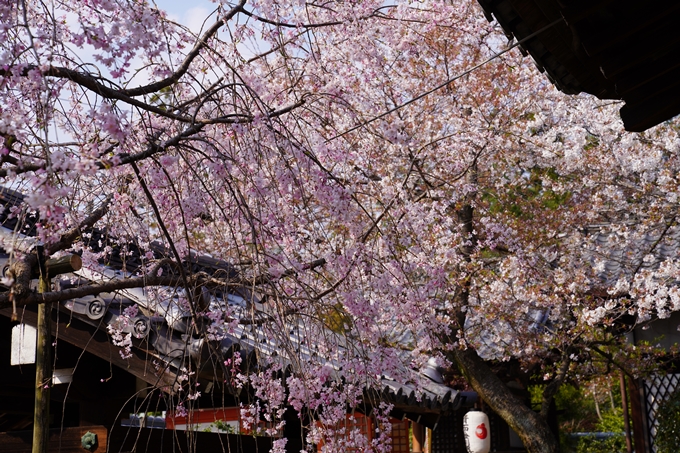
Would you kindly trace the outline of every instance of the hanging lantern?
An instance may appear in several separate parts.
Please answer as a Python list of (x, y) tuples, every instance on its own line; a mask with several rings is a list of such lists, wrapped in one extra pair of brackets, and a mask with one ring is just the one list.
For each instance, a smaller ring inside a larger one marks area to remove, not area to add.
[(489, 453), (491, 448), (489, 425), (489, 421), (488, 417), (484, 412), (478, 411), (470, 411), (465, 414), (463, 421), (463, 427), (466, 445), (468, 453)]

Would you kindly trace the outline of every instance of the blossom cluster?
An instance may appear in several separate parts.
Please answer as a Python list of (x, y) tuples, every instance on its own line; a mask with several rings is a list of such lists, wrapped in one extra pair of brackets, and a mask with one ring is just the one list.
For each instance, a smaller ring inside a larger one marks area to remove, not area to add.
[[(5, 185), (28, 195), (11, 218), (39, 217), (36, 233), (45, 244), (54, 244), (105, 203), (107, 211), (97, 225), (113, 238), (147, 244), (157, 241), (172, 249), (170, 270), (189, 282), (192, 256), (211, 256), (233, 263), (235, 277), (225, 270), (199, 279), (222, 301), (239, 285), (258, 295), (242, 303), (214, 303), (191, 316), (207, 320), (201, 335), (215, 343), (239, 331), (272, 359), (264, 369), (248, 370), (236, 355), (216, 360), (228, 370), (227, 384), (252, 386), (258, 401), (243, 407), (243, 423), (269, 422), (278, 430), (287, 407), (314, 415), (309, 441), (326, 442), (327, 449), (380, 449), (389, 443), (384, 419), (375, 444), (356, 430), (345, 431), (339, 444), (330, 442), (348, 409), (362, 403), (365, 389), (378, 386), (382, 375), (410, 383), (431, 356), (446, 365), (454, 348), (475, 348), (484, 358), (534, 363), (593, 339), (627, 314), (640, 321), (667, 317), (680, 309), (677, 213), (680, 166), (680, 129), (674, 120), (639, 135), (625, 132), (614, 107), (588, 96), (566, 96), (550, 84), (519, 52), (510, 52), (443, 86), (494, 53), (506, 41), (498, 24), (488, 24), (475, 0), (400, 2), (389, 5), (380, 0), (332, 1), (323, 5), (284, 0), (218, 1), (199, 36), (172, 21), (151, 2), (122, 0), (65, 0), (57, 2), (3, 2), (0, 8), (0, 173)], [(89, 266), (100, 266), (107, 254), (87, 251), (85, 232), (73, 245)], [(115, 345), (129, 358), (133, 339), (121, 325), (109, 328)], [(198, 396), (196, 377), (187, 372), (186, 407)], [(150, 254), (141, 272), (163, 273)], [(184, 313), (196, 307), (193, 298), (177, 296)], [(181, 288), (172, 294), (192, 294), (197, 288)], [(279, 372), (288, 366), (294, 371), (284, 380)], [(172, 296), (150, 288), (164, 302)], [(126, 312), (119, 323), (135, 316)]]

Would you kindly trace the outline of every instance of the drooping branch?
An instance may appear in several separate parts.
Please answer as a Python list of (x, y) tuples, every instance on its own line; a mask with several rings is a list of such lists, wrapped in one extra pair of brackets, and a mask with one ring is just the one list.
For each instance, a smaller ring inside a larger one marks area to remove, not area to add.
[[(297, 274), (299, 270), (293, 269), (287, 269), (279, 275), (281, 276), (276, 277), (269, 273), (265, 273), (254, 277), (251, 279), (243, 278), (245, 279), (239, 279), (239, 282), (245, 285), (253, 285), (258, 286), (269, 283), (273, 281), (281, 278), (293, 276)], [(313, 270), (326, 264), (326, 260), (322, 258), (305, 264), (301, 266), (301, 270)]]
[[(137, 165), (133, 162), (131, 165), (136, 176), (154, 213), (160, 227), (169, 244), (171, 250), (175, 257), (177, 262), (181, 262), (181, 258), (167, 229), (154, 198), (141, 174)], [(180, 266), (180, 273), (182, 282), (188, 294), (192, 293), (189, 284), (188, 277), (184, 269)], [(192, 311), (192, 315), (195, 319), (194, 306), (190, 304)], [(193, 296), (188, 299), (193, 301)]]
[(157, 92), (175, 83), (187, 72), (193, 61), (199, 54), (201, 50), (207, 47), (208, 40), (214, 36), (220, 28), (238, 13), (244, 11), (244, 7), (248, 0), (241, 0), (238, 5), (234, 6), (230, 11), (218, 20), (209, 28), (202, 35), (174, 73), (162, 80), (146, 85), (134, 88), (119, 91), (126, 96), (138, 96)]
[[(192, 118), (176, 114), (160, 107), (136, 99), (124, 93), (124, 90), (115, 89), (98, 82), (99, 78), (89, 74), (63, 67), (49, 66), (45, 68), (34, 65), (24, 65), (19, 75), (23, 76), (27, 76), (33, 71), (38, 71), (44, 76), (65, 79), (75, 83), (82, 87), (87, 89), (106, 99), (112, 99), (119, 100), (136, 107), (156, 114), (176, 120), (189, 123), (192, 122)], [(0, 69), (0, 77), (12, 74), (12, 68), (6, 69)]]
[[(219, 29), (238, 13), (243, 11), (247, 0), (241, 0), (239, 4), (234, 7), (225, 15), (213, 24), (198, 40), (176, 71), (164, 79), (147, 85), (129, 89), (115, 89), (101, 83), (99, 78), (89, 74), (63, 67), (52, 66), (22, 65), (21, 72), (17, 75), (27, 76), (33, 71), (38, 71), (45, 76), (67, 79), (105, 98), (120, 100), (139, 108), (162, 116), (189, 123), (193, 122), (193, 118), (176, 114), (157, 106), (137, 100), (135, 97), (148, 94), (155, 93), (176, 83), (189, 69), (192, 63), (199, 54), (201, 50), (207, 47), (208, 40), (216, 34)], [(0, 68), (0, 77), (6, 76), (13, 73), (12, 68)]]
[[(202, 125), (215, 124), (240, 124), (252, 122), (256, 117), (252, 115), (240, 114), (231, 114), (218, 117), (201, 119), (195, 120)], [(290, 112), (296, 108), (301, 106), (305, 103), (304, 99), (277, 110), (273, 110), (263, 117), (269, 120)]]
[[(345, 21), (333, 21), (314, 23), (308, 23), (294, 24), (270, 19), (256, 14), (243, 8), (240, 12), (259, 21), (265, 23), (278, 27), (301, 29), (312, 29), (338, 25), (342, 25)], [(397, 7), (394, 5), (384, 5), (376, 9), (371, 13), (361, 17), (355, 20), (366, 20), (371, 18), (388, 19), (393, 19), (381, 11), (384, 9)]]
[(63, 234), (58, 241), (46, 247), (47, 254), (51, 255), (57, 252), (68, 248), (81, 236), (83, 231), (93, 227), (95, 223), (101, 219), (108, 211), (108, 207), (112, 200), (112, 196), (109, 195), (104, 201), (100, 207), (95, 210), (76, 227)]
[[(106, 99), (113, 99), (122, 101), (131, 105), (158, 115), (185, 123), (214, 124), (239, 124), (253, 122), (254, 115), (235, 113), (212, 118), (196, 118), (192, 116), (185, 116), (173, 113), (171, 111), (152, 104), (145, 103), (123, 93), (124, 90), (115, 89), (102, 84), (94, 76), (67, 68), (51, 66), (40, 71), (45, 76), (67, 79), (89, 90)], [(269, 113), (265, 117), (273, 118), (289, 112), (305, 102), (300, 101)], [(40, 70), (37, 65), (23, 66), (21, 75), (26, 76), (33, 70)], [(0, 76), (6, 76), (11, 70), (0, 69)]]
[[(318, 23), (292, 24), (280, 21), (277, 21), (266, 18), (249, 11), (244, 8), (240, 11), (244, 14), (255, 19), (260, 22), (279, 27), (301, 29), (309, 29), (318, 28), (337, 25), (340, 25), (344, 22), (340, 21), (334, 21)], [(372, 17), (372, 15), (366, 17), (361, 19), (364, 19), (368, 17)]]
[[(114, 162), (107, 160), (96, 162), (96, 166), (101, 170), (107, 170), (113, 167), (139, 162), (180, 144), (180, 142), (199, 133), (206, 125), (215, 124), (239, 124), (248, 123), (253, 121), (255, 117), (251, 115), (244, 115), (238, 114), (206, 119), (195, 122), (184, 130), (184, 131), (165, 141), (161, 144), (153, 142), (150, 143), (145, 150), (134, 154), (122, 153), (117, 155), (118, 161)], [(16, 166), (12, 171), (15, 174), (43, 170), (46, 168), (45, 164), (38, 164), (22, 162), (11, 156), (4, 156), (4, 161)], [(301, 106), (305, 103), (304, 99), (290, 105), (268, 113), (265, 118), (272, 119), (290, 112), (296, 108)], [(7, 169), (0, 169), (0, 177), (7, 177), (9, 172)], [(111, 152), (115, 146), (111, 146), (107, 151)]]
[[(185, 277), (185, 281), (179, 274), (160, 275), (156, 273), (162, 264), (177, 264), (171, 260), (161, 260), (151, 272), (143, 276), (108, 280), (90, 283), (79, 287), (47, 292), (41, 294), (29, 291), (30, 281), (33, 275), (33, 265), (35, 261), (35, 255), (26, 255), (24, 259), (18, 260), (12, 265), (12, 271), (26, 281), (19, 287), (28, 289), (20, 294), (15, 290), (16, 282), (11, 292), (0, 293), (0, 309), (10, 307), (13, 298), (18, 306), (48, 302), (59, 302), (105, 292), (112, 292), (127, 289), (157, 286), (166, 286), (189, 285), (194, 288), (205, 285), (214, 286), (236, 288), (246, 285), (254, 285), (258, 286), (269, 283), (276, 278), (269, 274), (258, 276), (252, 279), (240, 278), (221, 279), (201, 273)], [(312, 270), (322, 266), (327, 262), (323, 259), (319, 259), (302, 266), (302, 270)], [(288, 268), (278, 279), (294, 275), (297, 271)], [(181, 265), (176, 267), (181, 269)]]
[[(150, 142), (145, 150), (141, 152), (133, 154), (122, 153), (117, 155), (119, 162), (116, 166), (120, 166), (128, 164), (132, 164), (141, 161), (164, 151), (169, 147), (176, 146), (183, 140), (196, 134), (201, 131), (204, 126), (203, 124), (194, 124), (186, 129), (181, 133), (176, 135), (170, 139), (160, 144), (154, 142)], [(106, 169), (114, 166), (112, 163), (107, 161), (108, 162), (99, 162), (97, 166), (101, 169)]]

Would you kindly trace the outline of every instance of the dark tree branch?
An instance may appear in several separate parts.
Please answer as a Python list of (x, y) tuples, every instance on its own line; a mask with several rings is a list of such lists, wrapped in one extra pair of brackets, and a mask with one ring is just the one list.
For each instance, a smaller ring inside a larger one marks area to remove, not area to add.
[[(104, 98), (120, 100), (138, 108), (169, 118), (186, 123), (215, 124), (231, 124), (248, 123), (253, 121), (253, 115), (235, 113), (219, 117), (202, 119), (197, 120), (193, 117), (179, 115), (160, 107), (137, 100), (130, 96), (124, 94), (124, 90), (119, 90), (111, 88), (100, 83), (94, 76), (67, 68), (50, 66), (46, 69), (41, 71), (42, 75), (60, 78), (67, 79), (95, 93)], [(289, 112), (304, 103), (304, 101), (300, 101), (292, 105), (270, 113), (266, 115), (269, 119)], [(38, 66), (32, 65), (24, 66), (21, 75), (26, 76), (33, 70), (39, 70)], [(12, 69), (5, 70), (0, 68), (0, 76), (6, 76)]]
[[(663, 231), (659, 237), (651, 246), (647, 252), (644, 256), (652, 253), (662, 240), (666, 237), (668, 232), (675, 222), (676, 216), (673, 216), (669, 222), (668, 222)], [(644, 259), (641, 259), (637, 266), (633, 272), (633, 277), (639, 272), (642, 267), (644, 263)]]
[(631, 379), (634, 380), (637, 378), (629, 372), (620, 362), (616, 360), (613, 354), (607, 352), (596, 346), (591, 344), (590, 347), (591, 349), (606, 359), (608, 364), (610, 363), (617, 367)]
[[(467, 381), (480, 396), (496, 413), (502, 417), (519, 436), (529, 452), (536, 453), (553, 453), (558, 451), (558, 445), (545, 420), (541, 415), (534, 412), (527, 404), (514, 394), (502, 380), (494, 374), (484, 359), (480, 357), (474, 347), (461, 345), (457, 346), (458, 338), (449, 338), (448, 343), (455, 346), (447, 354), (451, 361), (456, 364)], [(473, 191), (467, 194), (462, 206), (457, 209), (459, 224), (458, 230), (464, 242), (459, 251), (466, 263), (472, 263), (472, 256), (479, 245), (474, 226), (474, 200), (477, 192)], [(454, 314), (456, 325), (452, 326), (452, 335), (458, 334), (462, 339), (466, 318), (466, 309), (469, 305), (471, 282), (468, 276), (460, 285), (456, 295), (457, 307)], [(478, 186), (477, 159), (479, 154), (476, 154), (467, 174), (468, 182), (474, 187)]]
[[(204, 126), (203, 124), (194, 124), (186, 129), (181, 133), (166, 141), (161, 145), (153, 142), (148, 145), (146, 150), (135, 154), (120, 154), (116, 156), (121, 160), (116, 166), (120, 166), (128, 164), (132, 164), (148, 158), (165, 150), (170, 147), (179, 145), (181, 141), (196, 134), (202, 130)], [(101, 169), (107, 169), (113, 166), (110, 162), (100, 162), (97, 166)]]
[[(42, 69), (36, 65), (27, 65), (22, 67), (21, 76), (28, 76), (31, 71), (40, 71), (42, 75), (69, 80), (95, 93), (104, 98), (120, 100), (141, 109), (169, 118), (188, 123), (192, 122), (192, 118), (175, 114), (158, 106), (152, 105), (138, 100), (124, 93), (125, 90), (120, 90), (109, 87), (99, 82), (97, 77), (68, 68), (51, 66)], [(12, 72), (12, 68), (5, 70), (0, 68), (0, 76), (5, 76)]]
[[(175, 258), (178, 263), (182, 261), (182, 260), (166, 227), (157, 204), (156, 203), (146, 183), (140, 173), (138, 166), (133, 162), (131, 165), (136, 176), (145, 194), (148, 201), (153, 209), (154, 213)], [(189, 283), (186, 273), (183, 267), (179, 268), (184, 287), (190, 295), (191, 293)], [(192, 310), (192, 314), (195, 318), (195, 313), (193, 313), (193, 305), (191, 305)], [(189, 299), (194, 300), (191, 296)]]
[[(33, 269), (37, 262), (35, 254), (30, 254), (21, 259), (16, 261), (10, 270), (11, 276), (15, 278), (15, 282), (10, 292), (0, 293), (0, 309), (11, 306), (12, 300), (16, 301), (18, 306), (48, 302), (59, 302), (71, 299), (107, 292), (113, 292), (118, 290), (156, 286), (175, 286), (181, 283), (196, 288), (204, 285), (235, 288), (254, 285), (258, 286), (270, 283), (275, 279), (271, 274), (265, 274), (252, 279), (238, 278), (230, 278), (220, 279), (201, 272), (191, 276), (185, 275), (184, 279), (179, 275), (168, 275), (158, 276), (157, 273), (163, 265), (171, 265), (182, 272), (185, 270), (173, 260), (167, 259), (160, 260), (149, 273), (143, 276), (109, 280), (101, 282), (93, 282), (77, 288), (73, 288), (39, 294), (30, 290), (30, 281), (33, 275)], [(326, 259), (318, 259), (302, 266), (302, 270), (312, 270), (326, 264)], [(296, 275), (297, 271), (289, 268), (279, 278)]]
[[(253, 122), (254, 117), (250, 115), (229, 115), (210, 119), (200, 120), (188, 127), (181, 133), (176, 135), (162, 144), (154, 143), (150, 143), (144, 151), (134, 154), (122, 153), (116, 156), (121, 160), (115, 165), (109, 160), (97, 162), (96, 164), (99, 169), (108, 169), (112, 167), (135, 163), (143, 160), (162, 152), (171, 147), (178, 146), (180, 142), (200, 132), (206, 125), (213, 124), (232, 124)], [(17, 174), (45, 169), (45, 164), (23, 163), (10, 155), (4, 157), (4, 162), (12, 164), (16, 166), (12, 171)], [(266, 115), (266, 118), (271, 119), (285, 114), (304, 104), (304, 99), (281, 109), (272, 111)], [(8, 169), (0, 169), (0, 177), (5, 177), (8, 173)], [(109, 147), (110, 151), (114, 147)]]
[(563, 362), (554, 380), (546, 386), (543, 392), (540, 414), (543, 418), (547, 420), (549, 410), (554, 397), (565, 380), (571, 363), (569, 356), (571, 348), (567, 348), (563, 354)]
[(246, 0), (241, 0), (239, 4), (234, 7), (225, 15), (205, 31), (188, 54), (178, 69), (171, 75), (165, 79), (147, 85), (134, 88), (121, 90), (120, 93), (129, 96), (137, 96), (154, 93), (175, 83), (187, 72), (192, 62), (207, 45), (208, 40), (216, 34), (218, 30), (239, 12), (244, 12), (244, 7), (247, 2)]
[[(253, 121), (255, 117), (253, 115), (239, 114), (232, 114), (219, 117), (195, 120), (202, 125), (215, 124), (238, 124), (249, 123)], [(265, 115), (265, 118), (270, 119), (275, 118), (291, 111), (298, 107), (302, 106), (305, 102), (303, 99), (295, 103), (277, 110), (274, 110)]]
[[(273, 20), (254, 14), (254, 13), (243, 8), (241, 12), (246, 15), (264, 23), (278, 27), (301, 29), (309, 29), (320, 28), (329, 26), (340, 25), (344, 23), (343, 21), (333, 21), (317, 23), (310, 23), (294, 24)], [(393, 5), (386, 5), (376, 9), (370, 14), (359, 18), (358, 20), (366, 20), (370, 18), (391, 19), (390, 17), (384, 14), (381, 10), (387, 8), (391, 8)], [(421, 21), (408, 21), (411, 22), (423, 23)]]
[[(97, 77), (68, 68), (51, 66), (44, 69), (36, 65), (27, 65), (22, 67), (21, 76), (27, 76), (32, 71), (39, 71), (45, 76), (67, 79), (107, 99), (116, 99), (150, 112), (180, 121), (189, 123), (193, 122), (193, 118), (175, 114), (162, 108), (134, 99), (137, 96), (154, 93), (175, 83), (187, 72), (192, 62), (207, 45), (208, 40), (215, 35), (222, 26), (239, 12), (243, 11), (246, 0), (241, 0), (240, 4), (233, 8), (222, 18), (216, 22), (202, 35), (188, 54), (178, 69), (170, 76), (162, 80), (146, 85), (130, 89), (115, 89), (101, 83)], [(5, 76), (12, 73), (12, 68), (7, 69), (0, 69), (0, 76)]]
[(68, 248), (82, 235), (82, 231), (93, 227), (95, 223), (101, 219), (108, 211), (109, 204), (112, 200), (112, 196), (110, 194), (98, 209), (95, 210), (76, 227), (63, 234), (60, 238), (58, 242), (51, 244), (46, 247), (47, 254), (51, 255), (57, 252)]
[[(298, 24), (292, 24), (284, 22), (271, 20), (261, 16), (257, 15), (250, 11), (243, 9), (242, 8), (241, 12), (246, 15), (266, 24), (273, 25), (278, 27), (291, 28), (297, 28), (295, 29), (303, 28), (308, 29), (319, 28), (329, 26), (339, 25), (343, 23), (342, 21), (335, 21), (320, 23)], [(365, 19), (374, 15), (369, 15), (361, 19)]]
[[(258, 286), (270, 283), (275, 280), (296, 275), (298, 271), (294, 269), (287, 269), (276, 279), (272, 274), (268, 273), (256, 276), (251, 279), (244, 278), (238, 280), (239, 283), (245, 285), (253, 285)], [(305, 264), (300, 268), (303, 270), (313, 270), (326, 264), (326, 260), (322, 258)]]
[[(146, 275), (146, 276), (118, 279), (103, 282), (93, 283), (80, 287), (42, 293), (38, 293), (32, 292), (20, 295), (15, 293), (5, 293), (0, 294), (0, 308), (11, 307), (11, 298), (10, 294), (13, 294), (15, 300), (18, 306), (48, 302), (59, 302), (105, 292), (112, 292), (124, 289), (138, 288), (148, 286), (176, 286), (180, 281), (180, 277), (173, 275), (160, 276)], [(30, 274), (31, 270), (27, 270), (26, 274)]]

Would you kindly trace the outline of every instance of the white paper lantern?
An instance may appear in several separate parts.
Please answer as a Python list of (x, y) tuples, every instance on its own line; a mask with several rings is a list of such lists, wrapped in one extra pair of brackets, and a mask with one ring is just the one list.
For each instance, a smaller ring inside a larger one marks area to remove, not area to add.
[(467, 450), (470, 453), (489, 453), (491, 448), (489, 424), (488, 416), (484, 412), (478, 411), (470, 411), (465, 414), (463, 421), (463, 425)]

